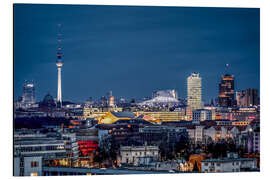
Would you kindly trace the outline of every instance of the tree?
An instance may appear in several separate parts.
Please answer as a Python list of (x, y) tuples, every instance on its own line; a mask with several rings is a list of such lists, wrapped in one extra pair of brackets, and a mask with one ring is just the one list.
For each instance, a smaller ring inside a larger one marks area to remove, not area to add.
[(197, 162), (196, 160), (194, 166), (193, 171), (195, 172), (199, 172), (199, 168), (198, 167)]

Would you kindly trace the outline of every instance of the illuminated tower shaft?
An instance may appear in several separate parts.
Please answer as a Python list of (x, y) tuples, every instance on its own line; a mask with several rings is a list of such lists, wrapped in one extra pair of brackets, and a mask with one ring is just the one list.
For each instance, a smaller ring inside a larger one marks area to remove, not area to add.
[(57, 100), (60, 104), (61, 106), (62, 102), (62, 95), (61, 80), (61, 66), (56, 68), (58, 69), (58, 87), (57, 96)]

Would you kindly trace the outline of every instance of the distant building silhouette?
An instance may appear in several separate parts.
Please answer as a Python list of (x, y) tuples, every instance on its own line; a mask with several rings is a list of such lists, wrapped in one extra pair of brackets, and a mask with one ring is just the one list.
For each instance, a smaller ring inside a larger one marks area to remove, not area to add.
[(52, 96), (48, 93), (44, 98), (43, 101), (40, 102), (39, 107), (43, 109), (52, 109), (56, 107), (56, 104)]

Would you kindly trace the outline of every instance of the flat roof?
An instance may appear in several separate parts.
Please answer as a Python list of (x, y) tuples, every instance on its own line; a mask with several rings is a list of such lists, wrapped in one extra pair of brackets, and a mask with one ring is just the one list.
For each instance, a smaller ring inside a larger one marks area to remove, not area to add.
[(255, 158), (223, 158), (221, 159), (207, 159), (200, 161), (203, 162), (225, 162), (240, 161), (249, 161), (258, 160)]

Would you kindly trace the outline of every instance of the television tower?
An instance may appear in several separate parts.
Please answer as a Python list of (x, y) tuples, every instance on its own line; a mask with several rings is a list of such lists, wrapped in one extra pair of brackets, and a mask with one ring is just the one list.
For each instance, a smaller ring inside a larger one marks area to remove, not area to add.
[(61, 79), (61, 70), (63, 65), (62, 56), (62, 38), (61, 29), (62, 25), (60, 24), (58, 24), (58, 31), (57, 38), (58, 36), (57, 41), (58, 41), (57, 54), (57, 58), (56, 63), (58, 74), (58, 81), (57, 98), (57, 107), (62, 107), (62, 96)]

